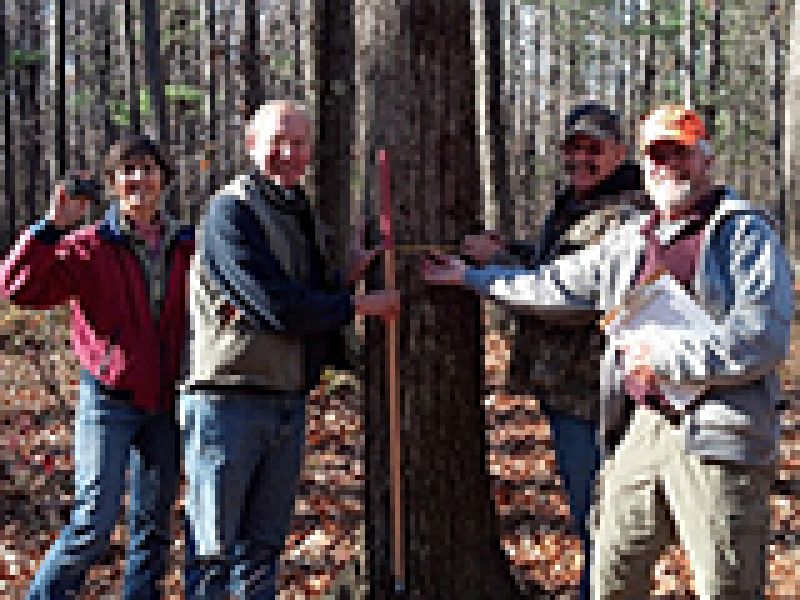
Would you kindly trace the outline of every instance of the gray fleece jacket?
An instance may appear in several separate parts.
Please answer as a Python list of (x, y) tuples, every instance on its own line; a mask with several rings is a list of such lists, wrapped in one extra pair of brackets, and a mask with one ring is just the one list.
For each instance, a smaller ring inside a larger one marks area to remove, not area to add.
[[(777, 403), (780, 390), (775, 368), (787, 356), (793, 307), (792, 274), (780, 240), (764, 210), (738, 198), (728, 189), (707, 226), (691, 291), (696, 300), (715, 319), (716, 327), (708, 331), (679, 331), (664, 336), (652, 348), (652, 365), (659, 376), (677, 384), (693, 382), (709, 384), (709, 391), (685, 413), (688, 451), (708, 458), (751, 464), (767, 464), (775, 459), (778, 435)], [(631, 289), (642, 263), (645, 241), (641, 230), (647, 216), (638, 216), (609, 233), (597, 244), (534, 269), (496, 267), (467, 270), (466, 283), (480, 293), (539, 314), (608, 310), (622, 303), (627, 292)], [(615, 353), (608, 345), (601, 366), (601, 432), (605, 451), (623, 426), (623, 373)]]

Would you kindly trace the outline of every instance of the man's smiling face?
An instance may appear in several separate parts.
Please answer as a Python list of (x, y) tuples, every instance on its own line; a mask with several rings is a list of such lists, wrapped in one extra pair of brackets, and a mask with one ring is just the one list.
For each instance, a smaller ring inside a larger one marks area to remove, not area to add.
[(309, 121), (303, 113), (290, 107), (280, 105), (272, 107), (256, 116), (250, 126), (250, 130), (246, 138), (246, 142), (250, 155), (265, 176), (284, 186), (294, 186), (304, 174), (311, 159), (311, 130)]
[(648, 145), (643, 154), (643, 166), (645, 186), (659, 211), (667, 215), (680, 209), (691, 200), (695, 191), (704, 190), (709, 184), (709, 171), (712, 160), (710, 154), (704, 151), (699, 144), (691, 146), (670, 140), (660, 140)]
[(562, 153), (564, 168), (570, 184), (580, 191), (588, 191), (609, 177), (618, 167), (625, 156), (625, 146), (613, 139), (606, 139), (583, 133), (578, 133), (565, 140), (562, 146)]
[(127, 216), (139, 223), (147, 223), (153, 218), (159, 206), (164, 180), (164, 174), (154, 159), (148, 155), (127, 160), (114, 171), (113, 187), (120, 201), (120, 210), (123, 216)]

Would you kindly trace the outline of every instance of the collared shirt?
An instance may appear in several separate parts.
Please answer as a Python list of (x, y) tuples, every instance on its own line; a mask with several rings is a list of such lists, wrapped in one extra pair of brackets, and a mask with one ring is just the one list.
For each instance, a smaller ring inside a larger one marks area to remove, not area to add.
[(130, 250), (136, 255), (143, 270), (147, 284), (151, 313), (154, 319), (159, 319), (161, 305), (164, 293), (167, 264), (167, 251), (172, 240), (179, 230), (179, 223), (167, 214), (159, 212), (156, 217), (159, 222), (160, 232), (159, 241), (155, 248), (151, 248), (145, 240), (137, 231), (133, 222), (128, 218), (120, 216), (118, 225), (121, 232), (125, 234), (125, 240)]
[[(644, 260), (635, 285), (639, 285), (660, 270), (666, 270), (687, 289), (690, 289), (697, 265), (706, 224), (716, 209), (724, 193), (724, 189), (718, 188), (705, 196), (686, 214), (676, 220), (664, 221), (659, 211), (654, 211), (644, 224), (642, 231), (646, 241), (644, 255)], [(667, 408), (663, 402), (663, 396), (655, 383), (647, 387), (639, 386), (632, 377), (626, 377), (625, 381), (626, 393), (639, 404)]]

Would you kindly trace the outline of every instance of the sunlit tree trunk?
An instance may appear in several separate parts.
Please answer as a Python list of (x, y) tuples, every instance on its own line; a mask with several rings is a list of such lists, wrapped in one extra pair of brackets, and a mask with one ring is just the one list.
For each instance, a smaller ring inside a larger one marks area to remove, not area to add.
[[(465, 291), (428, 289), (418, 278), (418, 255), (398, 254), (398, 285), (404, 296), (398, 347), (401, 388), (403, 484), (406, 543), (406, 598), (481, 598), (508, 599), (520, 597), (500, 544), (487, 467), (484, 412), (481, 403), (482, 355), (479, 301)], [(366, 85), (375, 108), (368, 138), (389, 151), (393, 173), (393, 223), (397, 244), (449, 244), (480, 227), (481, 202), (475, 98), (471, 4), (468, 0), (374, 0), (371, 15), (380, 25), (366, 49)], [(368, 464), (367, 542), (372, 598), (392, 598), (390, 502), (384, 348), (379, 324), (368, 332), (366, 398)], [(373, 190), (372, 205), (378, 203)]]

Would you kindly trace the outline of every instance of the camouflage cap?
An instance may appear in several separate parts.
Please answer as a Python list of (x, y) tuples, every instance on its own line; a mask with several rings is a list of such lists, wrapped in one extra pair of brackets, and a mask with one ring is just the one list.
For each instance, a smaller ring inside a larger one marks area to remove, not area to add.
[(565, 120), (562, 142), (580, 133), (601, 139), (612, 139), (618, 142), (622, 141), (623, 137), (621, 129), (619, 116), (606, 105), (598, 102), (589, 102), (573, 107)]

